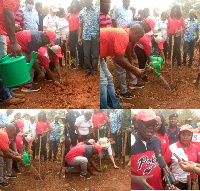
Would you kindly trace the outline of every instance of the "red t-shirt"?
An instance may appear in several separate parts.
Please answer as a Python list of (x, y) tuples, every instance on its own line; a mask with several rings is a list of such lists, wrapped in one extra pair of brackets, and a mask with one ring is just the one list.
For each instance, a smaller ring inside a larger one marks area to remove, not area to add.
[(0, 149), (4, 150), (8, 150), (9, 148), (9, 139), (5, 129), (0, 129)]
[(5, 26), (4, 8), (6, 8), (12, 10), (16, 13), (19, 7), (20, 1), (21, 0), (0, 0), (0, 34), (5, 35), (7, 35), (7, 32)]
[(36, 124), (37, 134), (42, 135), (44, 135), (42, 133), (43, 131), (47, 131), (47, 129), (51, 129), (51, 127), (49, 121), (47, 120), (46, 122), (42, 121), (38, 121)]
[(39, 56), (37, 58), (44, 67), (49, 67), (49, 63), (54, 62), (54, 64), (59, 64), (59, 60), (58, 57), (54, 59), (50, 58), (49, 57), (48, 52), (48, 48), (46, 47), (42, 47), (38, 49), (38, 52)]
[(163, 155), (164, 155), (166, 151), (169, 147), (169, 140), (167, 135), (166, 133), (163, 137), (161, 134), (159, 134), (155, 136), (159, 137), (160, 141), (161, 139), (161, 144)]
[(130, 33), (129, 29), (115, 28), (101, 28), (100, 31), (100, 58), (104, 58), (108, 56), (110, 56), (114, 57), (115, 55), (115, 53), (121, 54), (125, 54), (126, 49), (129, 43), (129, 33)]
[[(21, 46), (22, 52), (23, 53), (28, 51), (28, 44), (31, 40), (31, 34), (30, 30), (25, 30), (21, 31), (17, 33), (16, 34), (16, 38), (19, 45)], [(10, 46), (10, 40), (8, 36), (7, 36), (6, 40), (7, 46), (7, 53), (9, 54), (11, 53)]]
[(146, 34), (141, 38), (140, 39), (136, 44), (136, 46), (138, 46), (143, 49), (144, 49), (145, 53), (148, 55), (150, 55), (152, 46), (151, 40), (152, 42), (152, 37), (149, 35)]
[(167, 26), (169, 30), (169, 34), (175, 34), (176, 30), (180, 30), (182, 26), (184, 28), (186, 27), (185, 22), (183, 17), (182, 17), (179, 19), (175, 17), (173, 18), (169, 17), (168, 21), (168, 25)]
[(100, 113), (94, 113), (92, 117), (92, 123), (94, 123), (94, 127), (97, 128), (98, 128), (99, 123), (100, 124), (103, 124), (105, 120), (106, 122), (108, 119), (105, 113), (103, 112)]
[(79, 29), (79, 12), (75, 13), (71, 13), (68, 17), (67, 15), (66, 19), (69, 23), (69, 31), (72, 32), (70, 31), (75, 31)]

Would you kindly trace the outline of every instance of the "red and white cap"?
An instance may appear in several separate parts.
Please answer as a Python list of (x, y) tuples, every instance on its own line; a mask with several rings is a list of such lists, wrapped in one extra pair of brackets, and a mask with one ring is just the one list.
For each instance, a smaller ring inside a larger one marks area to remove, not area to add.
[(55, 45), (50, 48), (57, 56), (58, 57), (62, 57), (61, 51), (61, 47), (59, 45)]
[(149, 109), (145, 109), (147, 110), (143, 110), (139, 111), (137, 115), (136, 116), (136, 120), (141, 120), (145, 122), (153, 120), (155, 120), (160, 124), (161, 124), (161, 120), (158, 118), (157, 117), (155, 113), (151, 110)]
[(45, 32), (46, 34), (49, 38), (52, 46), (56, 45), (55, 44), (54, 41), (56, 37), (55, 33), (53, 31), (47, 30)]
[(158, 36), (156, 37), (154, 37), (155, 42), (159, 45), (157, 46), (161, 49), (164, 49), (163, 45), (164, 43), (164, 39), (162, 37)]
[(185, 131), (193, 132), (193, 129), (191, 125), (187, 124), (180, 127), (180, 132)]
[(148, 23), (150, 27), (153, 32), (154, 34), (155, 32), (155, 28), (154, 30), (155, 24), (155, 20), (154, 22), (153, 18), (149, 17), (145, 19), (146, 23)]

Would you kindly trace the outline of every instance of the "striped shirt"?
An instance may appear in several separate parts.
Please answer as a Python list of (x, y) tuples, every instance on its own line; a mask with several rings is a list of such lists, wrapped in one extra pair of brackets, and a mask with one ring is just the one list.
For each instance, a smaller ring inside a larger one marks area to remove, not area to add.
[(106, 15), (101, 12), (100, 13), (100, 28), (111, 28), (111, 19), (109, 14)]
[[(20, 25), (25, 23), (24, 19), (24, 15), (22, 10), (20, 9), (18, 9), (17, 13), (16, 11), (15, 20), (15, 24), (16, 24)], [(22, 31), (19, 29), (15, 29), (15, 33), (16, 32)]]

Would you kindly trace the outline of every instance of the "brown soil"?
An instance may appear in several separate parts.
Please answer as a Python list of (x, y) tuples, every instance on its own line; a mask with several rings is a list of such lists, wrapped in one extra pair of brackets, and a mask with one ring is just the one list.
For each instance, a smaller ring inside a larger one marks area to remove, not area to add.
[[(93, 176), (88, 180), (81, 177), (79, 173), (68, 173), (65, 177), (63, 169), (61, 180), (59, 178), (60, 164), (60, 160), (55, 162), (48, 161), (45, 165), (41, 161), (41, 173), (42, 180), (37, 180), (40, 178), (35, 171), (31, 167), (23, 166), (20, 167), (21, 173), (17, 178), (18, 179), (8, 180), (9, 184), (10, 183), (9, 187), (2, 189), (8, 191), (12, 190), (19, 191), (30, 191), (32, 190), (37, 191), (41, 191), (45, 190), (50, 191), (60, 190), (75, 191), (117, 191), (117, 190), (121, 191), (125, 191), (130, 190), (130, 167), (126, 166), (123, 170), (120, 160), (115, 163), (119, 165), (120, 169), (114, 169), (112, 165), (110, 160), (102, 160), (102, 166), (107, 165), (108, 169), (101, 172), (96, 176)], [(39, 164), (38, 160), (35, 160), (30, 162), (38, 171), (38, 164)], [(96, 164), (100, 164), (98, 159)]]
[[(133, 90), (128, 89), (131, 93), (135, 94), (135, 98), (129, 100), (125, 99), (121, 100), (122, 104), (124, 102), (129, 103), (133, 106), (129, 107), (130, 108), (146, 109), (151, 108), (156, 109), (160, 108), (165, 109), (176, 109), (178, 108), (183, 109), (187, 109), (191, 108), (195, 109), (199, 108), (200, 96), (199, 97), (200, 91), (200, 84), (198, 89), (195, 88), (195, 84), (199, 70), (198, 69), (198, 65), (199, 61), (198, 54), (197, 50), (196, 50), (193, 63), (193, 67), (189, 68), (188, 66), (182, 66), (180, 70), (177, 70), (176, 64), (173, 68), (172, 77), (172, 84), (171, 81), (171, 67), (164, 66), (162, 71), (158, 71), (162, 74), (169, 84), (172, 90), (167, 90), (162, 80), (158, 77), (156, 75), (153, 71), (148, 71), (147, 74), (149, 82), (145, 84), (145, 88)], [(111, 60), (107, 62), (110, 72), (113, 74), (116, 93), (118, 95), (120, 94), (116, 75), (114, 66)], [(138, 83), (144, 83), (142, 80), (138, 80)], [(168, 65), (170, 65), (170, 60), (167, 60)], [(127, 85), (129, 85), (128, 80), (127, 81)]]
[[(41, 86), (41, 90), (37, 92), (31, 92), (25, 93), (25, 97), (26, 101), (22, 104), (14, 105), (1, 105), (0, 108), (27, 109), (25, 108), (34, 109), (45, 109), (43, 108), (50, 109), (71, 109), (75, 108), (77, 109), (81, 108), (82, 109), (99, 108), (99, 77), (97, 78), (92, 75), (88, 76), (89, 77), (84, 77), (85, 71), (76, 72), (76, 70), (72, 69), (74, 70), (69, 70), (68, 75), (68, 85), (64, 87), (64, 89), (55, 86), (52, 82), (41, 81), (36, 85)], [(24, 93), (19, 90), (15, 90), (12, 92), (21, 94)], [(56, 76), (58, 74), (53, 74)]]

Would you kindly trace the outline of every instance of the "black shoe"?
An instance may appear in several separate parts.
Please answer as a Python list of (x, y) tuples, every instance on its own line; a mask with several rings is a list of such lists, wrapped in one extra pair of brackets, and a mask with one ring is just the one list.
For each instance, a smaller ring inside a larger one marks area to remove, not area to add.
[(90, 179), (91, 177), (91, 176), (87, 174), (85, 175), (80, 174), (80, 177), (85, 177), (83, 178)]
[(14, 173), (21, 174), (20, 170), (18, 168), (13, 170), (16, 172)]
[(2, 182), (1, 184), (0, 182), (0, 186), (4, 187), (8, 187), (10, 185), (6, 182)]
[(84, 68), (78, 68), (76, 71), (78, 72), (82, 70)]
[(86, 78), (88, 76), (92, 73), (90, 72), (86, 72), (85, 75)]
[(132, 89), (143, 88), (145, 86), (142, 84), (136, 84), (134, 85), (130, 85), (129, 88)]
[(131, 99), (135, 97), (135, 95), (129, 92), (127, 92), (124, 94), (119, 95), (123, 98), (127, 99)]

